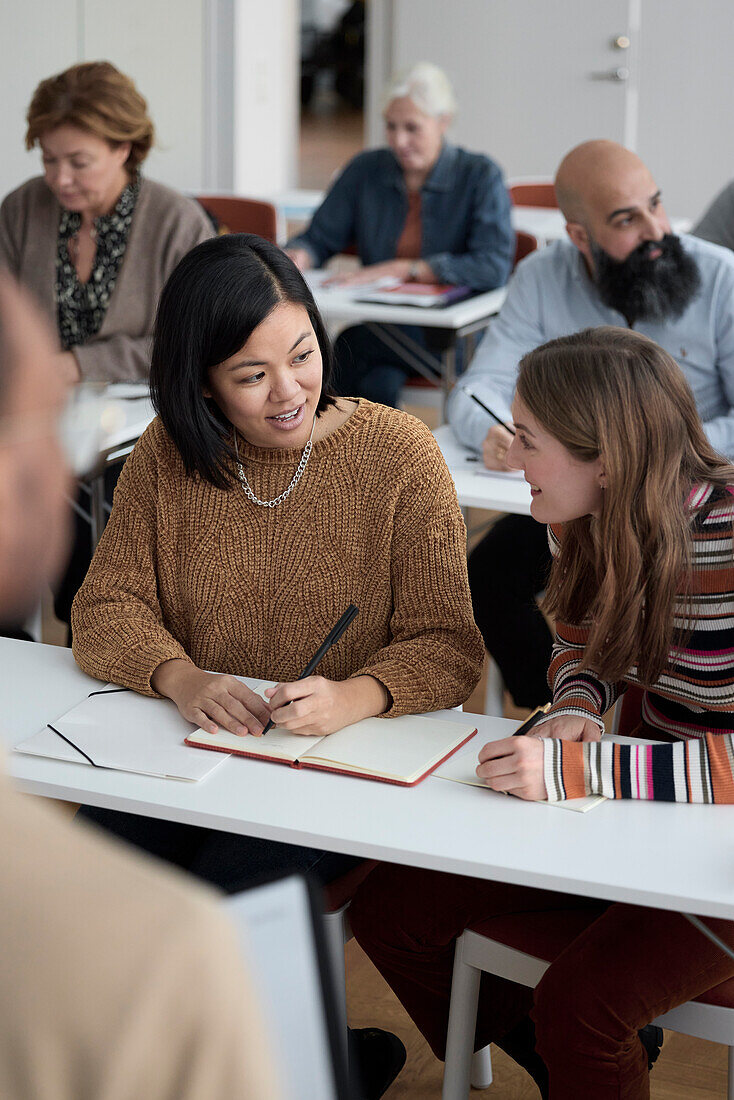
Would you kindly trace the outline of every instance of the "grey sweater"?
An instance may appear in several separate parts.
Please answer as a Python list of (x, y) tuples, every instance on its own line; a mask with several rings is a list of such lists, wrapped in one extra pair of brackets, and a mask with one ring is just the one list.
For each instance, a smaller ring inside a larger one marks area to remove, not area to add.
[[(161, 184), (143, 178), (132, 221), (125, 254), (101, 329), (87, 343), (72, 348), (84, 380), (122, 381), (146, 378), (149, 370), (151, 338), (158, 297), (167, 278), (180, 259), (194, 246), (213, 235), (211, 223), (196, 202)], [(58, 334), (58, 324), (55, 291), (58, 230), (61, 207), (41, 176), (27, 181), (7, 196), (0, 207), (0, 266), (5, 266), (32, 291)]]
[(734, 250), (734, 181), (732, 181), (717, 195), (692, 231), (695, 236)]

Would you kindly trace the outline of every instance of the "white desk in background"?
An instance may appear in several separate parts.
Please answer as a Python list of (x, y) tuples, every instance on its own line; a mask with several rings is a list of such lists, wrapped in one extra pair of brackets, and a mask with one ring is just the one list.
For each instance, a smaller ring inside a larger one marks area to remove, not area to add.
[[(565, 236), (565, 220), (561, 212), (556, 208), (525, 206), (513, 206), (511, 210), (512, 228), (529, 233), (536, 237), (540, 247)], [(320, 190), (292, 189), (265, 197), (276, 207), (283, 221), (309, 222), (323, 200), (325, 192)], [(675, 233), (687, 232), (691, 226), (691, 220), (687, 218), (672, 218), (670, 222)]]
[[(734, 919), (734, 836), (731, 806), (609, 801), (585, 815), (505, 797), (486, 790), (431, 777), (410, 788), (242, 758), (230, 758), (200, 783), (185, 783), (10, 753), (7, 764), (18, 786), (29, 793), (101, 806), (249, 835), (415, 866), (721, 918)], [(8, 750), (100, 686), (78, 670), (68, 649), (0, 638), (2, 741)], [(478, 750), (486, 741), (512, 732), (516, 722), (473, 714), (479, 731), (473, 743)], [(447, 721), (466, 721), (466, 715), (442, 711)]]
[[(513, 227), (516, 231), (522, 231), (533, 235), (541, 248), (555, 241), (566, 237), (566, 220), (559, 209), (525, 206), (513, 206), (511, 210), (511, 219)], [(675, 218), (671, 220), (672, 230), (678, 234), (686, 232), (691, 228), (691, 219), (681, 218)]]
[(529, 485), (520, 473), (504, 473), (487, 470), (477, 455), (457, 442), (450, 425), (446, 424), (435, 430), (434, 434), (454, 480), (460, 507), (472, 507), (521, 514), (530, 515), (531, 494)]
[[(306, 272), (305, 276), (333, 340), (344, 329), (353, 325), (364, 324), (405, 360), (406, 364), (431, 381), (441, 380), (446, 395), (455, 381), (455, 348), (458, 340), (472, 335), (485, 327), (492, 316), (499, 312), (506, 296), (506, 287), (482, 293), (444, 307), (426, 307), (397, 305), (360, 301), (368, 287), (323, 287), (323, 282), (333, 276), (332, 272), (320, 270)], [(445, 346), (439, 359), (393, 326), (417, 326), (442, 332), (446, 335)]]
[(101, 438), (95, 464), (81, 482), (88, 487), (90, 498), (90, 515), (81, 512), (90, 523), (92, 548), (96, 547), (106, 522), (108, 509), (105, 502), (105, 472), (112, 465), (126, 457), (155, 415), (147, 383), (111, 384), (106, 390), (104, 401), (111, 414), (109, 418), (114, 427)]

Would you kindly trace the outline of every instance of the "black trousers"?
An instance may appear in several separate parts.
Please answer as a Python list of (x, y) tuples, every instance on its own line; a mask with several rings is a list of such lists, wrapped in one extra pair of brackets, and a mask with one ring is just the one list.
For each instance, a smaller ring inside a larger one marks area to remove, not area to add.
[(325, 885), (344, 874), (361, 861), (357, 858), (289, 844), (255, 838), (113, 810), (84, 806), (79, 809), (79, 816), (141, 850), (170, 863), (229, 894), (237, 893), (258, 876), (280, 872), (303, 871), (309, 873), (320, 885)]
[[(359, 325), (348, 328), (339, 335), (334, 348), (337, 366), (335, 388), (338, 395), (343, 396), (361, 397), (393, 407), (398, 407), (400, 392), (411, 372), (405, 360), (365, 326)], [(406, 334), (420, 342), (421, 334), (419, 329), (405, 328)]]
[[(399, 407), (400, 392), (409, 378), (417, 376), (404, 359), (363, 324), (349, 328), (342, 332), (335, 342), (336, 373), (335, 390), (338, 395), (361, 397), (393, 407)], [(391, 330), (398, 330), (437, 358), (456, 341), (451, 330), (435, 329), (422, 329), (416, 326), (392, 326)], [(461, 372), (464, 360), (463, 349), (460, 342), (455, 348), (457, 374)]]
[(475, 619), (483, 636), (486, 648), (499, 667), (505, 684), (517, 706), (533, 708), (551, 700), (547, 679), (552, 647), (552, 636), (534, 597), (546, 587), (551, 562), (546, 526), (526, 516), (509, 515), (499, 519), (472, 552), (468, 561), (469, 578)]

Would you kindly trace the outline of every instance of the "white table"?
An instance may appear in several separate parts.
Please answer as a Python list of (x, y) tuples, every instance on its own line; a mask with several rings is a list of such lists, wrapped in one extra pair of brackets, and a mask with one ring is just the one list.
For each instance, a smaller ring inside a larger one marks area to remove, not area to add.
[(463, 507), (473, 507), (529, 515), (531, 500), (530, 487), (520, 473), (503, 473), (487, 470), (477, 455), (457, 442), (450, 425), (443, 425), (433, 432), (454, 480), (459, 504)]
[[(9, 759), (10, 772), (23, 791), (256, 836), (482, 878), (581, 893), (595, 897), (734, 919), (734, 834), (731, 807), (609, 802), (585, 814), (525, 802), (432, 777), (411, 789), (381, 783), (233, 757), (197, 785), (12, 754)], [(69, 650), (0, 638), (2, 741), (9, 748), (85, 697), (98, 684), (77, 670)], [(472, 715), (478, 727), (477, 750), (486, 740), (507, 734), (516, 725), (508, 720)], [(448, 721), (466, 720), (464, 714), (442, 712)]]
[[(426, 307), (377, 303), (360, 300), (370, 288), (364, 287), (324, 287), (323, 282), (333, 276), (333, 272), (319, 270), (306, 272), (305, 276), (332, 338), (351, 325), (364, 324), (404, 359), (407, 365), (432, 382), (441, 382), (446, 396), (455, 382), (455, 348), (458, 340), (470, 336), (484, 328), (491, 317), (498, 313), (506, 297), (506, 287), (482, 293), (444, 307)], [(446, 345), (439, 359), (394, 326), (414, 326), (443, 331), (447, 334)]]

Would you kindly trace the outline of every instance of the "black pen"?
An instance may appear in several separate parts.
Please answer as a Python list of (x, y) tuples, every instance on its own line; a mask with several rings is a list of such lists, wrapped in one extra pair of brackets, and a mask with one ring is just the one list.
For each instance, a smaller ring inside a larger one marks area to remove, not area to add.
[[(309, 661), (302, 673), (297, 677), (299, 681), (311, 675), (328, 650), (336, 643), (358, 613), (357, 605), (350, 604), (314, 655)], [(271, 718), (263, 729), (264, 736), (274, 724)]]
[(501, 426), (507, 430), (512, 435), (516, 434), (514, 429), (499, 417), (470, 390), (467, 387), (461, 386), (462, 391), (474, 401), (478, 406)]
[(547, 703), (541, 707), (537, 707), (512, 735), (513, 737), (526, 735), (530, 730), (534, 726), (544, 717), (550, 708), (551, 703)]

